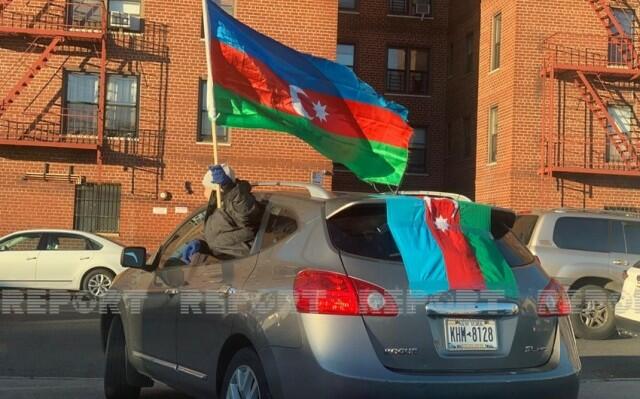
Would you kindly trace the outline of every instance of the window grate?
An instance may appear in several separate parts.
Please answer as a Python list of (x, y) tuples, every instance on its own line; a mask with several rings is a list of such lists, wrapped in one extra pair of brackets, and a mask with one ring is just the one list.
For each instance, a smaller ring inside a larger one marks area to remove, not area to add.
[(85, 184), (76, 186), (75, 203), (74, 229), (84, 231), (96, 233), (118, 233), (121, 201), (121, 189), (120, 185), (110, 184)]

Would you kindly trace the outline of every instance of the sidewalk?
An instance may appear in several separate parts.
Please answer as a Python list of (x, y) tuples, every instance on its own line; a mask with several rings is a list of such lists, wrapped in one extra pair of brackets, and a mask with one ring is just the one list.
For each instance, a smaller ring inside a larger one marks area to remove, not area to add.
[[(0, 399), (103, 399), (102, 379), (43, 378), (0, 378)], [(582, 382), (580, 399), (625, 399), (637, 397), (640, 387), (640, 378), (638, 379), (608, 380), (591, 380)], [(147, 399), (189, 399), (185, 396), (181, 395), (161, 384), (157, 384), (153, 389), (144, 389), (141, 397)]]

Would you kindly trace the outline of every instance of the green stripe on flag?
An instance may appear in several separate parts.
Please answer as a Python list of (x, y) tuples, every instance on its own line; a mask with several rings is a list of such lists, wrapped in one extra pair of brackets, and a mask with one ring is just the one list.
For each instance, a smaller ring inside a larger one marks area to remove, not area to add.
[(491, 234), (491, 207), (475, 203), (459, 202), (460, 209), (461, 225), (464, 234), (475, 255), (486, 283), (487, 289), (495, 291), (500, 291), (504, 292), (506, 297), (513, 298), (518, 298), (519, 294), (518, 286), (512, 269), (498, 248)]
[(342, 163), (361, 179), (368, 182), (395, 185), (399, 185), (407, 165), (408, 153), (406, 149), (364, 139), (346, 137), (331, 133), (318, 127), (306, 118), (285, 113), (254, 102), (220, 86), (215, 86), (215, 96), (216, 112), (219, 116), (216, 121), (218, 125), (231, 127), (253, 129), (264, 129), (288, 133), (292, 134), (306, 142), (323, 155), (336, 162)]

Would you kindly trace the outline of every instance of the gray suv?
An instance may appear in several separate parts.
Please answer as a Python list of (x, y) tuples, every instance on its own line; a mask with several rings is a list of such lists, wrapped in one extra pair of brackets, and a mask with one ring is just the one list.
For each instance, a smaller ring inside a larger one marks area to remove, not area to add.
[(540, 260), (543, 268), (548, 274), (569, 289), (574, 309), (572, 316), (573, 325), (577, 336), (586, 339), (605, 339), (613, 335), (616, 330), (614, 310), (622, 285), (624, 272), (631, 266), (640, 260), (640, 218), (622, 212), (558, 209), (519, 215), (513, 228), (514, 232)]
[[(141, 388), (158, 380), (195, 397), (248, 398), (453, 398), (577, 398), (581, 366), (568, 313), (568, 298), (560, 285), (546, 276), (534, 257), (509, 230), (516, 218), (512, 212), (496, 209), (491, 210), (491, 230), (497, 247), (514, 272), (520, 296), (510, 299), (479, 291), (449, 292), (425, 297), (411, 294), (404, 264), (387, 224), (386, 195), (328, 193), (317, 187), (308, 187), (310, 194), (279, 192), (256, 194), (266, 209), (250, 255), (242, 259), (186, 264), (180, 260), (181, 248), (202, 233), (205, 210), (201, 209), (184, 221), (146, 264), (144, 248), (128, 248), (123, 251), (122, 264), (130, 269), (117, 277), (106, 299), (111, 311), (102, 317), (102, 331), (106, 353), (105, 392), (108, 399), (137, 398)], [(424, 253), (425, 259), (436, 254)]]

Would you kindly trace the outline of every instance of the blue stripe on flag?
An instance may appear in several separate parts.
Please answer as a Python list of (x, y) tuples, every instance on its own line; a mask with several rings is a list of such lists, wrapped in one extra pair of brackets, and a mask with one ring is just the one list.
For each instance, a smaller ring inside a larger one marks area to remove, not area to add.
[(429, 295), (448, 291), (449, 287), (443, 254), (435, 238), (431, 233), (426, 223), (426, 212), (424, 200), (418, 198), (404, 197), (387, 198), (387, 222), (394, 239), (403, 259), (409, 282), (409, 288), (413, 291), (417, 291)]
[(296, 51), (252, 29), (236, 20), (224, 11), (212, 0), (207, 0), (210, 29), (212, 39), (216, 39), (243, 52), (267, 65), (278, 76), (292, 85), (320, 93), (382, 107), (399, 115), (403, 120), (407, 121), (408, 115), (407, 109), (396, 103), (386, 100), (381, 96), (370, 86), (358, 78), (351, 69), (334, 62)]

